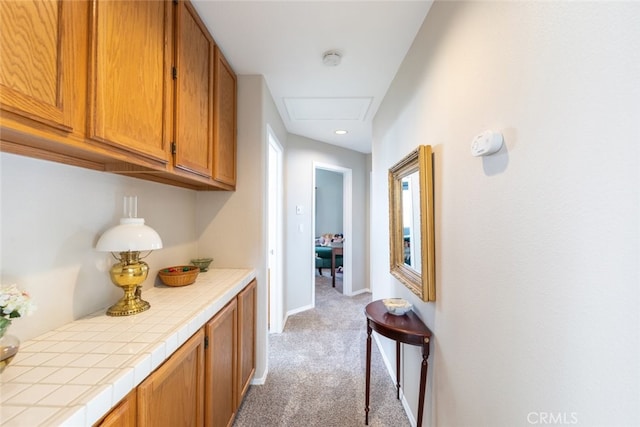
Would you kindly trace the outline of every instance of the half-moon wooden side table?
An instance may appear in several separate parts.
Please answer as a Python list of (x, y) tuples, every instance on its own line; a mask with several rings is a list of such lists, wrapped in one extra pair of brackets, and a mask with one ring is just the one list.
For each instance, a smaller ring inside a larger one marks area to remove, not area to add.
[(422, 422), (427, 374), (430, 338), (433, 334), (412, 310), (401, 316), (389, 314), (381, 299), (368, 304), (365, 308), (365, 313), (367, 320), (366, 359), (366, 386), (365, 409), (365, 425), (368, 425), (371, 361), (371, 338), (372, 330), (388, 338), (396, 341), (396, 377), (397, 397), (399, 400), (400, 382), (400, 348), (403, 343), (422, 347), (422, 356), (417, 427), (421, 426)]

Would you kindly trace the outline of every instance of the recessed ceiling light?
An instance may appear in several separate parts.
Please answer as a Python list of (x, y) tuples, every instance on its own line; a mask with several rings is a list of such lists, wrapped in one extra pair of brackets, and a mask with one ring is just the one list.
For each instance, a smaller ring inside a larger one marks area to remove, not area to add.
[(346, 130), (335, 130), (335, 134), (339, 135), (343, 135), (348, 133), (348, 131)]

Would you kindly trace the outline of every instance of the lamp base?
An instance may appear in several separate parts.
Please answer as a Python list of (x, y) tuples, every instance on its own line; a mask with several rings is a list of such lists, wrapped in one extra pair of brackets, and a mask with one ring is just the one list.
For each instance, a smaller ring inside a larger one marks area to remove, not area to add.
[(139, 295), (136, 295), (132, 298), (127, 298), (127, 291), (125, 294), (117, 303), (113, 305), (107, 310), (106, 314), (109, 316), (125, 316), (134, 315), (140, 313), (149, 309), (151, 305), (146, 301), (141, 299)]
[(111, 280), (115, 285), (123, 290), (124, 294), (119, 301), (108, 309), (106, 314), (109, 316), (126, 316), (138, 314), (149, 309), (151, 304), (141, 299), (142, 289), (141, 284), (146, 279), (148, 272), (148, 265), (139, 259), (139, 252), (136, 251), (120, 252), (120, 263), (113, 265), (110, 271)]

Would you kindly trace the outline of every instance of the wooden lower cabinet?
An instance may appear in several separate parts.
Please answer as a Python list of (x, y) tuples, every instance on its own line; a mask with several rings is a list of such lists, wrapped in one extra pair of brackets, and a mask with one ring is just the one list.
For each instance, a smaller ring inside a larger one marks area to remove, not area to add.
[(253, 280), (197, 332), (98, 423), (95, 427), (179, 427), (203, 426), (210, 427), (231, 427), (255, 371), (257, 281)]
[(206, 324), (205, 329), (208, 343), (205, 356), (207, 377), (205, 383), (205, 427), (224, 427), (232, 425), (237, 409), (236, 395), (237, 383), (237, 299), (233, 300)]
[(224, 427), (232, 425), (238, 409), (254, 375), (255, 369), (256, 311), (256, 281), (253, 280), (221, 311), (208, 322), (205, 328), (208, 345), (205, 351), (206, 368), (205, 393), (205, 427)]
[(256, 311), (257, 303), (256, 284), (258, 283), (254, 280), (239, 293), (237, 298), (238, 302), (238, 374), (237, 402), (239, 406), (249, 386), (255, 372), (256, 360), (255, 352), (256, 336)]
[(139, 385), (137, 389), (137, 414), (138, 426), (168, 427), (185, 426), (203, 426), (204, 356), (204, 333), (202, 329), (197, 332), (184, 344), (162, 365)]
[(136, 427), (136, 416), (137, 412), (136, 407), (136, 402), (137, 390), (133, 390), (106, 416), (102, 420), (95, 424), (96, 427)]

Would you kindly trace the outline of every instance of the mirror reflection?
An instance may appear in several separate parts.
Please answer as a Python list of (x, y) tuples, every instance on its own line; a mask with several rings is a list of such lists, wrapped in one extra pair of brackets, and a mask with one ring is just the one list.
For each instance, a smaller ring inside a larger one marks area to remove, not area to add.
[(419, 242), (421, 241), (420, 230), (420, 196), (419, 173), (420, 172), (416, 171), (402, 178), (401, 184), (402, 188), (402, 204), (401, 208), (402, 212), (403, 224), (404, 256), (404, 263), (408, 266), (412, 268), (417, 272), (421, 272), (421, 254)]
[(424, 301), (435, 301), (435, 249), (433, 179), (433, 163), (431, 147), (423, 144), (389, 169), (390, 235), (390, 273)]

